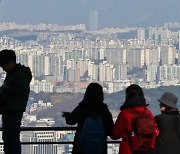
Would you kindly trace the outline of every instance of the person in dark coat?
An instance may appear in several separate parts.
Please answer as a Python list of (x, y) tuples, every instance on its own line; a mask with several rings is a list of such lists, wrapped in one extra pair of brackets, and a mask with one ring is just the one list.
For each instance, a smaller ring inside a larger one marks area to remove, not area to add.
[(20, 134), (21, 118), (22, 120), (23, 112), (25, 111), (29, 95), (30, 89), (30, 82), (32, 77), (31, 73), (30, 68), (16, 63), (16, 56), (14, 51), (12, 50), (2, 50), (0, 53), (0, 66), (6, 73), (6, 77), (3, 84), (0, 88), (0, 95), (1, 99), (0, 106), (0, 111), (2, 115), (2, 136), (4, 143), (4, 150), (5, 154), (21, 154)]
[[(145, 112), (151, 117), (154, 118), (154, 117), (150, 110), (147, 108), (148, 104), (146, 104), (146, 100), (145, 100), (143, 91), (141, 87), (135, 84), (133, 84), (126, 88), (126, 96), (124, 104), (120, 107), (121, 112), (119, 114), (116, 120), (115, 124), (113, 128), (112, 138), (115, 139), (122, 139), (122, 141), (120, 141), (119, 152), (119, 154), (132, 154), (134, 153), (132, 149), (131, 141), (130, 137), (131, 138), (133, 130), (132, 125), (132, 118), (134, 114), (133, 113), (135, 112), (141, 114)], [(152, 151), (148, 151), (144, 152), (143, 150), (143, 154), (152, 153), (153, 153), (153, 149)], [(155, 141), (156, 140), (152, 140), (152, 147), (154, 147)], [(159, 129), (155, 130), (158, 131), (158, 130)], [(139, 150), (138, 153), (140, 153)]]
[(177, 103), (178, 97), (173, 94), (169, 92), (165, 92), (159, 100), (158, 98), (158, 102), (160, 102), (160, 108), (161, 114), (156, 116), (155, 117), (155, 122), (156, 120), (160, 132), (157, 138), (155, 146), (156, 154), (180, 154), (180, 115), (177, 107)]
[[(87, 88), (83, 99), (79, 104), (71, 113), (67, 112), (64, 112), (62, 116), (65, 117), (66, 123), (70, 125), (74, 125), (77, 124), (77, 129), (75, 135), (73, 147), (73, 154), (81, 154), (80, 150), (77, 145), (77, 138), (82, 129), (85, 119), (93, 115), (101, 115), (102, 117), (105, 130), (106, 136), (111, 136), (112, 132), (113, 123), (112, 116), (106, 104), (102, 102), (104, 101), (104, 99), (102, 86), (97, 83), (90, 83)], [(106, 150), (104, 154), (108, 153), (107, 152), (107, 148), (106, 146)]]

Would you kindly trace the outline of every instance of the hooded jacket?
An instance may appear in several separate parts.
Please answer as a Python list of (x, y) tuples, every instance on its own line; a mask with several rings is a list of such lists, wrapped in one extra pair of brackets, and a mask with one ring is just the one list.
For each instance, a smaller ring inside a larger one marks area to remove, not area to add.
[(29, 95), (30, 89), (30, 82), (32, 78), (32, 75), (29, 67), (25, 67), (25, 66), (20, 64), (16, 64), (15, 68), (12, 70), (7, 72), (7, 74), (3, 84), (0, 88), (1, 95), (3, 99), (3, 101), (1, 104), (0, 112), (4, 113), (15, 112), (23, 112), (25, 111)]
[(130, 138), (132, 130), (132, 118), (134, 110), (136, 112), (143, 113), (146, 109), (146, 113), (153, 117), (152, 113), (151, 112), (147, 107), (145, 100), (145, 99), (139, 96), (135, 96), (133, 97), (122, 105), (121, 107), (121, 111), (118, 116), (114, 126), (113, 128), (112, 137), (114, 139), (122, 139), (122, 141), (120, 141), (119, 154), (132, 154), (132, 152), (130, 142)]

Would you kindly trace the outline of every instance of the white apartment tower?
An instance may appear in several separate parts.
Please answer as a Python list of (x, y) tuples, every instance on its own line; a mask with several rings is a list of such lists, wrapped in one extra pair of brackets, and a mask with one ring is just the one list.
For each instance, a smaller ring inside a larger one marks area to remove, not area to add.
[(127, 65), (125, 64), (121, 64), (123, 65), (119, 65), (119, 80), (127, 80)]
[(176, 50), (176, 48), (172, 46), (161, 46), (160, 49), (160, 55), (161, 61), (161, 65), (167, 65), (165, 64), (170, 65), (175, 64)]
[(105, 82), (106, 78), (106, 70), (105, 72), (106, 68), (106, 63), (108, 62), (105, 61), (99, 64), (99, 81), (101, 82)]
[(43, 55), (34, 55), (33, 58), (33, 65), (32, 74), (33, 72), (35, 77), (40, 77), (44, 75), (45, 65), (45, 56)]
[(83, 77), (87, 71), (88, 70), (88, 66), (89, 60), (87, 59), (88, 60), (83, 60), (81, 59), (76, 62), (77, 63), (77, 67), (80, 71), (80, 76)]
[(144, 44), (145, 38), (145, 29), (143, 28), (139, 28), (137, 31), (137, 38), (139, 42), (139, 44)]
[(127, 49), (126, 56), (127, 54), (127, 64), (131, 67), (133, 67), (142, 68), (144, 64), (144, 49), (142, 48), (130, 48), (132, 49)]
[(151, 28), (153, 27), (149, 28), (149, 39), (152, 40), (158, 40), (159, 38), (159, 33), (157, 28)]
[(160, 53), (158, 52), (160, 52), (158, 48), (156, 47), (152, 48), (146, 48), (144, 52), (144, 63), (147, 65), (159, 65)]
[(177, 80), (179, 83), (180, 77), (180, 66), (174, 65), (162, 65), (164, 66), (160, 66), (159, 69), (158, 73), (159, 81), (173, 81)]
[(107, 64), (106, 67), (106, 81), (108, 82), (112, 82), (114, 79), (114, 69), (113, 65), (111, 65)]
[(119, 66), (121, 64), (125, 64), (126, 62), (126, 49), (122, 48), (107, 48), (105, 52), (107, 62), (110, 64), (117, 66)]
[(148, 65), (147, 68), (147, 81), (150, 82), (155, 82), (157, 77), (157, 70), (158, 66), (156, 65)]
[(21, 63), (23, 65), (28, 66), (28, 53), (26, 52), (21, 53), (19, 52), (17, 53), (16, 51), (16, 59), (17, 63)]

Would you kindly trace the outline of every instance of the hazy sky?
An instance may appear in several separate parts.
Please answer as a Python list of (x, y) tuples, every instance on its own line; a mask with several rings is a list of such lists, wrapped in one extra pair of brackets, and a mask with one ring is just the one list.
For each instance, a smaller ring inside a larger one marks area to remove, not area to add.
[(101, 27), (110, 26), (114, 27), (125, 26), (137, 26), (141, 27), (146, 26), (153, 26), (161, 24), (165, 22), (173, 22), (175, 21), (180, 22), (180, 0), (1, 0), (0, 5), (0, 22), (11, 22), (13, 21), (19, 23), (33, 23), (31, 24), (44, 23), (61, 24), (65, 25), (72, 24), (76, 24), (83, 23), (88, 24), (89, 12), (91, 10), (98, 10), (99, 14), (99, 24)]

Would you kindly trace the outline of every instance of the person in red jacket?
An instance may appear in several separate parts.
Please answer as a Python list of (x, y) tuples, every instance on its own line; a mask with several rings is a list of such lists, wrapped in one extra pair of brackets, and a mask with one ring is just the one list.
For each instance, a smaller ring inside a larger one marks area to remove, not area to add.
[[(114, 126), (113, 128), (112, 137), (114, 139), (121, 139), (119, 138), (123, 139), (120, 141), (119, 154), (134, 154), (134, 152), (132, 152), (131, 138), (133, 130), (132, 127), (132, 120), (133, 112), (143, 113), (146, 109), (146, 113), (151, 116), (149, 117), (155, 118), (149, 109), (147, 109), (148, 104), (146, 104), (146, 100), (145, 100), (143, 91), (141, 87), (135, 84), (133, 84), (126, 88), (126, 96), (124, 104), (122, 105), (120, 109), (121, 111), (118, 116)], [(155, 139), (152, 144), (152, 148), (153, 147), (155, 143)]]

